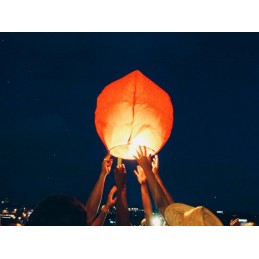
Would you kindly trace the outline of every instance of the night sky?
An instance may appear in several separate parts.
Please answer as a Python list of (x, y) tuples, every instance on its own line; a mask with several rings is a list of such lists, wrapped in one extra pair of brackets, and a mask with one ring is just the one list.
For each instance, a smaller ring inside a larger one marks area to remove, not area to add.
[[(170, 138), (158, 155), (160, 160), (160, 175), (175, 201), (185, 203), (194, 206), (203, 205), (214, 210), (223, 210), (259, 213), (259, 126), (258, 122), (259, 100), (259, 33), (253, 33), (117, 33), (0, 33), (0, 198), (8, 197), (11, 202), (35, 204), (49, 194), (60, 192), (70, 194), (85, 202), (99, 175), (103, 158), (107, 153), (95, 129), (94, 119), (97, 97), (106, 85), (137, 69), (157, 84), (170, 95), (174, 109), (174, 124)], [(136, 161), (127, 161), (128, 187), (128, 206), (141, 206), (141, 197), (139, 185), (133, 172), (136, 165)], [(107, 193), (114, 183), (112, 172), (107, 178), (103, 199), (105, 203)]]

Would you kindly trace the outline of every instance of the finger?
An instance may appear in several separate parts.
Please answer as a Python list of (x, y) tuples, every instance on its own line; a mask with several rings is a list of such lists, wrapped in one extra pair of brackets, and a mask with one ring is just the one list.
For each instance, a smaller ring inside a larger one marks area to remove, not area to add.
[(135, 174), (138, 178), (138, 173), (135, 169), (134, 172)]
[(105, 157), (104, 159), (105, 161), (110, 159), (111, 155), (109, 152)]
[(109, 167), (113, 166), (112, 165), (112, 160), (107, 160), (106, 162), (106, 166)]
[(126, 168), (124, 164), (121, 165), (122, 171), (124, 173), (126, 173)]
[(112, 193), (116, 192), (117, 188), (115, 185), (111, 188), (110, 193)]
[(159, 160), (158, 155), (155, 155), (157, 167), (158, 167), (159, 163)]
[(145, 156), (146, 156), (146, 146), (142, 146), (141, 148), (142, 152), (142, 155)]
[(106, 161), (110, 164), (109, 165), (113, 163), (113, 159), (110, 159)]
[(139, 146), (139, 148), (141, 156), (145, 155), (144, 154), (144, 151), (142, 150), (142, 146)]

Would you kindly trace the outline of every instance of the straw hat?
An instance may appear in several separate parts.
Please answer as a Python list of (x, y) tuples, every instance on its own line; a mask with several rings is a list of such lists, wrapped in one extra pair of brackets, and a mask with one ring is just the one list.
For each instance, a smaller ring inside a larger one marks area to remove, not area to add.
[(165, 218), (169, 226), (223, 226), (222, 222), (209, 210), (206, 208), (202, 206), (194, 207), (184, 204), (180, 203), (173, 203), (166, 208), (165, 213)]

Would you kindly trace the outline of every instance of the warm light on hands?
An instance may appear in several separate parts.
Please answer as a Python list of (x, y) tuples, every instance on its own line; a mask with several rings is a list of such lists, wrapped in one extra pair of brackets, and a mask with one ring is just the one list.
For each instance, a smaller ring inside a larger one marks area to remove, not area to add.
[(236, 219), (232, 219), (230, 222), (230, 226), (240, 226), (239, 218), (234, 218)]
[(113, 162), (114, 161), (110, 158), (111, 156), (111, 155), (109, 152), (105, 157), (102, 163), (102, 173), (104, 173), (106, 175), (110, 173)]
[(155, 155), (153, 159), (151, 165), (152, 163), (152, 170), (154, 174), (154, 175), (158, 175), (159, 169), (159, 162), (158, 155)]
[(138, 163), (143, 169), (145, 171), (147, 169), (151, 169), (151, 155), (147, 156), (147, 150), (145, 146), (144, 147), (140, 146), (139, 147), (137, 151), (136, 150), (137, 155), (135, 156), (134, 157)]
[(137, 179), (140, 185), (143, 184), (145, 184), (147, 180), (146, 176), (143, 169), (142, 170), (141, 166), (138, 165), (137, 168), (137, 170), (134, 170), (134, 172), (137, 177)]
[(113, 197), (116, 191), (117, 191), (117, 187), (115, 186), (113, 186), (110, 191), (107, 198), (106, 206), (109, 208), (115, 204), (117, 199), (117, 197)]

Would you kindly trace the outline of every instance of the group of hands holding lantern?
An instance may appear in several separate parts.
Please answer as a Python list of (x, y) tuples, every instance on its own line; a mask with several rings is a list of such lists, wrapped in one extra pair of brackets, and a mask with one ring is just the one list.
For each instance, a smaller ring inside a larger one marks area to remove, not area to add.
[[(152, 225), (152, 219), (153, 213), (151, 200), (148, 189), (149, 189), (155, 204), (163, 217), (164, 210), (173, 200), (163, 184), (158, 172), (159, 164), (159, 160), (156, 154), (152, 159), (151, 155), (147, 156), (147, 148), (140, 145), (134, 157), (138, 164), (136, 169), (134, 172), (141, 187), (141, 191), (143, 206), (145, 214), (145, 225)], [(115, 166), (114, 171), (115, 186), (112, 187), (108, 195), (106, 203), (101, 209), (101, 212), (94, 222), (89, 221), (88, 224), (93, 225), (102, 225), (106, 217), (107, 213), (112, 206), (116, 205), (116, 221), (117, 225), (131, 225), (128, 211), (128, 207), (126, 193), (126, 169), (124, 164)], [(109, 152), (102, 162), (102, 168), (100, 180), (104, 185), (105, 178), (111, 171), (113, 161)], [(98, 186), (98, 181), (96, 185)], [(92, 207), (88, 206), (85, 207)]]
[[(58, 225), (63, 226), (67, 225), (78, 226), (101, 226), (104, 224), (107, 214), (112, 206), (116, 205), (116, 224), (119, 226), (131, 226), (127, 201), (126, 169), (124, 164), (118, 165), (114, 168), (114, 172), (115, 186), (112, 187), (109, 193), (105, 204), (99, 210), (102, 198), (106, 177), (110, 174), (113, 162), (111, 158), (111, 154), (108, 153), (102, 163), (102, 168), (98, 178), (85, 204), (82, 203), (74, 197), (70, 197), (65, 195), (52, 195), (40, 202), (31, 215), (27, 224), (29, 226), (38, 226), (42, 225), (49, 226)], [(141, 192), (142, 200), (145, 216), (145, 225), (152, 225), (153, 212), (152, 208), (151, 197), (152, 197), (154, 204), (164, 219), (166, 224), (170, 226), (223, 226), (222, 222), (213, 213), (203, 206), (194, 207), (180, 203), (175, 203), (171, 196), (164, 185), (160, 177), (158, 156), (156, 155), (151, 159), (151, 155), (147, 155), (147, 151), (146, 147), (140, 146), (136, 152), (134, 157), (138, 164), (134, 172), (141, 187)], [(151, 198), (149, 195), (150, 190)]]

